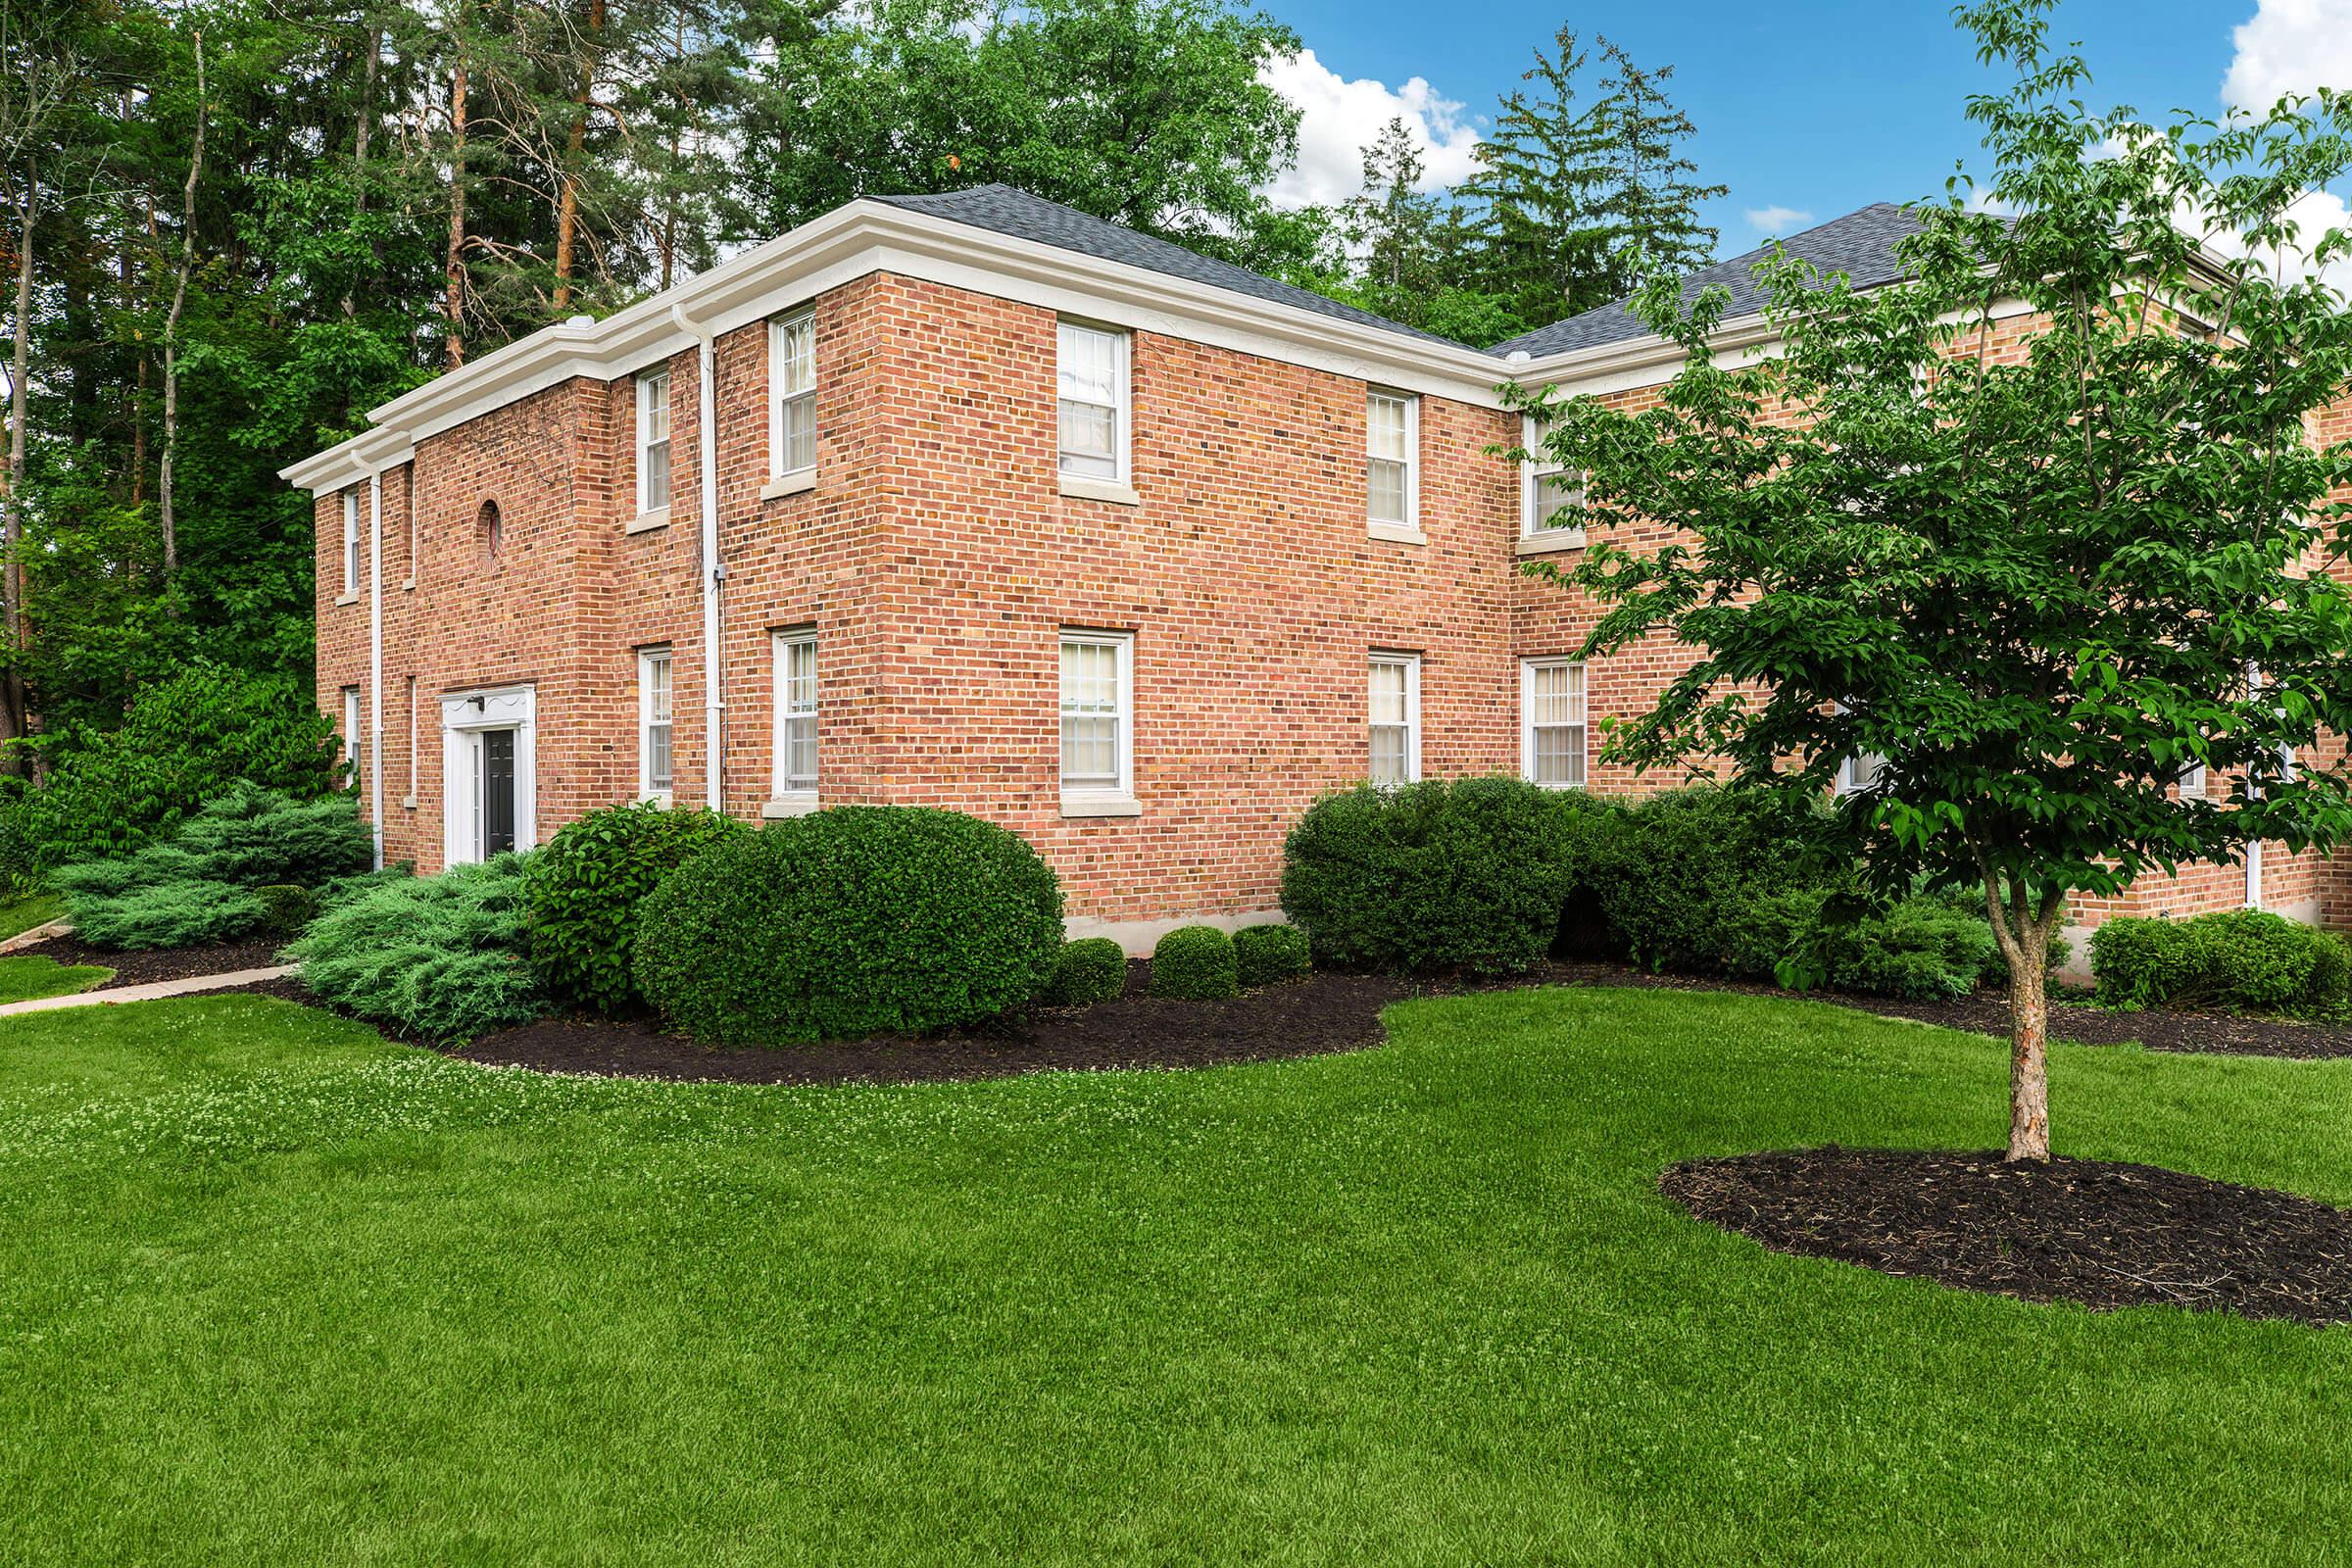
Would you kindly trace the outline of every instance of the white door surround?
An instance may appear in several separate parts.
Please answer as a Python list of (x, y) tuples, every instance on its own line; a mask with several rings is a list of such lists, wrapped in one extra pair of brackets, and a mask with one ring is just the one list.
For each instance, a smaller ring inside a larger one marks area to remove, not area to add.
[(528, 683), (499, 688), (478, 688), (441, 697), (443, 734), (444, 865), (474, 863), (482, 860), (479, 788), (483, 734), (492, 731), (514, 732), (514, 842), (518, 852), (535, 845), (535, 687)]

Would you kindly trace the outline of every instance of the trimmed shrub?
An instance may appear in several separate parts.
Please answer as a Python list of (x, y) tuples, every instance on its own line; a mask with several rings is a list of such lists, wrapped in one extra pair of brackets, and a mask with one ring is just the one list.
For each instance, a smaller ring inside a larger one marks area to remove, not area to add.
[(1306, 934), (1316, 960), (1342, 966), (1407, 972), (1460, 972), (1489, 975), (1522, 972), (1548, 953), (1559, 926), (1564, 903), (1578, 875), (1583, 816), (1598, 809), (1589, 798), (1504, 778), (1425, 781), (1397, 788), (1365, 786), (1320, 799), (1288, 836), (1281, 894), (1284, 910)]
[(1819, 858), (1828, 824), (1825, 808), (1775, 793), (1701, 786), (1654, 796), (1597, 820), (1580, 843), (1578, 873), (1598, 903), (1614, 937), (1633, 960), (1654, 968), (1709, 972), (1751, 972), (1758, 926), (1770, 923), (1773, 901), (1805, 889), (1840, 890), (1847, 877)]
[(1270, 923), (1244, 927), (1233, 935), (1238, 982), (1246, 990), (1291, 981), (1306, 974), (1310, 966), (1310, 944), (1305, 932), (1292, 925)]
[(1968, 895), (1914, 895), (1884, 908), (1844, 908), (1851, 901), (1817, 885), (1771, 896), (1756, 902), (1746, 948), (1734, 958), (1733, 972), (1776, 979), (1796, 990), (1822, 985), (1840, 991), (1920, 1000), (1965, 997), (1988, 978), (2006, 973), (1992, 932), (1980, 905), (1972, 910)]
[(1164, 935), (1154, 948), (1151, 971), (1151, 995), (1162, 998), (1204, 1001), (1231, 999), (1240, 993), (1234, 938), (1218, 928), (1201, 924), (1178, 927)]
[(641, 900), (678, 865), (721, 842), (753, 830), (734, 819), (700, 808), (668, 808), (651, 802), (599, 809), (564, 827), (530, 858), (525, 878), (526, 924), (530, 958), (556, 1003), (614, 1015), (642, 1004), (631, 966)]
[(459, 1043), (495, 1029), (530, 1022), (549, 1011), (546, 994), (522, 953), (523, 858), (506, 854), (481, 864), (457, 866), (438, 877), (377, 881), (313, 922), (285, 953), (300, 965), (303, 984), (321, 999), (423, 1040)]
[(1055, 975), (1044, 999), (1054, 1005), (1087, 1005), (1122, 995), (1127, 977), (1127, 959), (1122, 946), (1113, 939), (1098, 937), (1065, 942), (1060, 950)]
[(1038, 998), (1055, 978), (1062, 946), (1061, 894), (1053, 872), (1017, 835), (977, 818), (929, 808), (844, 807), (771, 823), (758, 832), (726, 840), (679, 867), (642, 901), (634, 971), (641, 993), (673, 1024), (706, 1041), (794, 1045), (890, 1032), (915, 1032), (980, 1022)]
[(293, 884), (270, 884), (252, 890), (264, 908), (261, 931), (273, 936), (293, 936), (318, 912), (318, 901), (309, 889)]
[(2091, 965), (2100, 1001), (2114, 1006), (2139, 1008), (2170, 1005), (2202, 1005), (2310, 1016), (2342, 1012), (2352, 990), (2352, 953), (2342, 937), (2259, 909), (2240, 909), (2184, 919), (2121, 917), (2104, 922), (2090, 937)]

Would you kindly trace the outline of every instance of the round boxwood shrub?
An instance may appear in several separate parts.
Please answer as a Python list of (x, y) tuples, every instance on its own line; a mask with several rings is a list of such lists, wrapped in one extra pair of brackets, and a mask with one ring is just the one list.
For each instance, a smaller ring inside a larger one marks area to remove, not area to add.
[(1098, 937), (1065, 942), (1060, 952), (1054, 978), (1045, 997), (1054, 1005), (1087, 1005), (1121, 996), (1125, 985), (1127, 969), (1125, 953), (1118, 941)]
[(600, 808), (565, 826), (530, 858), (524, 885), (529, 955), (548, 993), (560, 1004), (612, 1014), (634, 1009), (642, 1001), (633, 976), (632, 957), (641, 900), (680, 864), (717, 844), (752, 830), (734, 819), (700, 808), (671, 808), (650, 802)]
[(2352, 995), (2352, 951), (2341, 936), (2250, 907), (2185, 919), (2118, 917), (2103, 923), (2090, 938), (2091, 967), (2101, 1001), (2115, 1006), (2208, 1005), (2253, 1011), (2312, 1015), (2339, 1014)]
[(672, 1024), (705, 1041), (792, 1046), (888, 1032), (915, 1032), (979, 1022), (1036, 999), (1054, 978), (1062, 945), (1061, 895), (1054, 873), (1016, 834), (967, 815), (928, 808), (844, 807), (779, 822), (718, 844), (673, 871), (640, 905), (634, 975), (645, 998)]
[(1310, 947), (1305, 931), (1287, 924), (1262, 924), (1242, 928), (1233, 937), (1239, 985), (1248, 989), (1282, 983), (1303, 976), (1309, 970)]
[(1179, 927), (1163, 936), (1153, 950), (1150, 989), (1152, 996), (1184, 1000), (1226, 1000), (1240, 992), (1234, 939), (1223, 930), (1203, 924)]

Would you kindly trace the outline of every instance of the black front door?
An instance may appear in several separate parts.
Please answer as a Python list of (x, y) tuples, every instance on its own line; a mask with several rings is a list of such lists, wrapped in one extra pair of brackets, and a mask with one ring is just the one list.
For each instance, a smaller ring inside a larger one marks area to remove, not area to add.
[(485, 858), (514, 849), (515, 804), (514, 756), (515, 731), (506, 729), (484, 731), (481, 736), (482, 759), (481, 852)]

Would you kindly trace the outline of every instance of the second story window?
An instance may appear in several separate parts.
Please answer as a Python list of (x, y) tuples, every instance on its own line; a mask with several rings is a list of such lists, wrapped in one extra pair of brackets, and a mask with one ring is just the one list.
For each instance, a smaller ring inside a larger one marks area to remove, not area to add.
[(1370, 780), (1377, 784), (1402, 784), (1419, 778), (1420, 659), (1416, 654), (1374, 653), (1369, 660)]
[(1058, 326), (1057, 379), (1059, 470), (1063, 475), (1114, 483), (1126, 480), (1129, 412), (1129, 339), (1127, 333), (1064, 320)]
[[(1586, 532), (1578, 514), (1585, 501), (1584, 473), (1563, 468), (1537, 444), (1541, 434), (1532, 419), (1527, 421), (1524, 444), (1531, 456), (1522, 472), (1522, 536), (1566, 545), (1582, 544)], [(1563, 509), (1569, 509), (1570, 514), (1562, 517)]]
[(665, 368), (639, 375), (636, 381), (637, 407), (637, 503), (640, 515), (667, 510), (670, 499), (670, 376)]
[(342, 562), (343, 595), (354, 596), (358, 593), (363, 573), (360, 517), (360, 494), (356, 488), (343, 493)]
[(667, 803), (672, 792), (672, 655), (668, 648), (643, 650), (639, 653), (641, 798)]
[(1417, 514), (1418, 397), (1373, 390), (1367, 398), (1367, 460), (1368, 518), (1373, 523), (1403, 527), (1415, 527)]
[(802, 310), (770, 322), (770, 420), (771, 479), (813, 470), (816, 463), (815, 333), (813, 310)]

